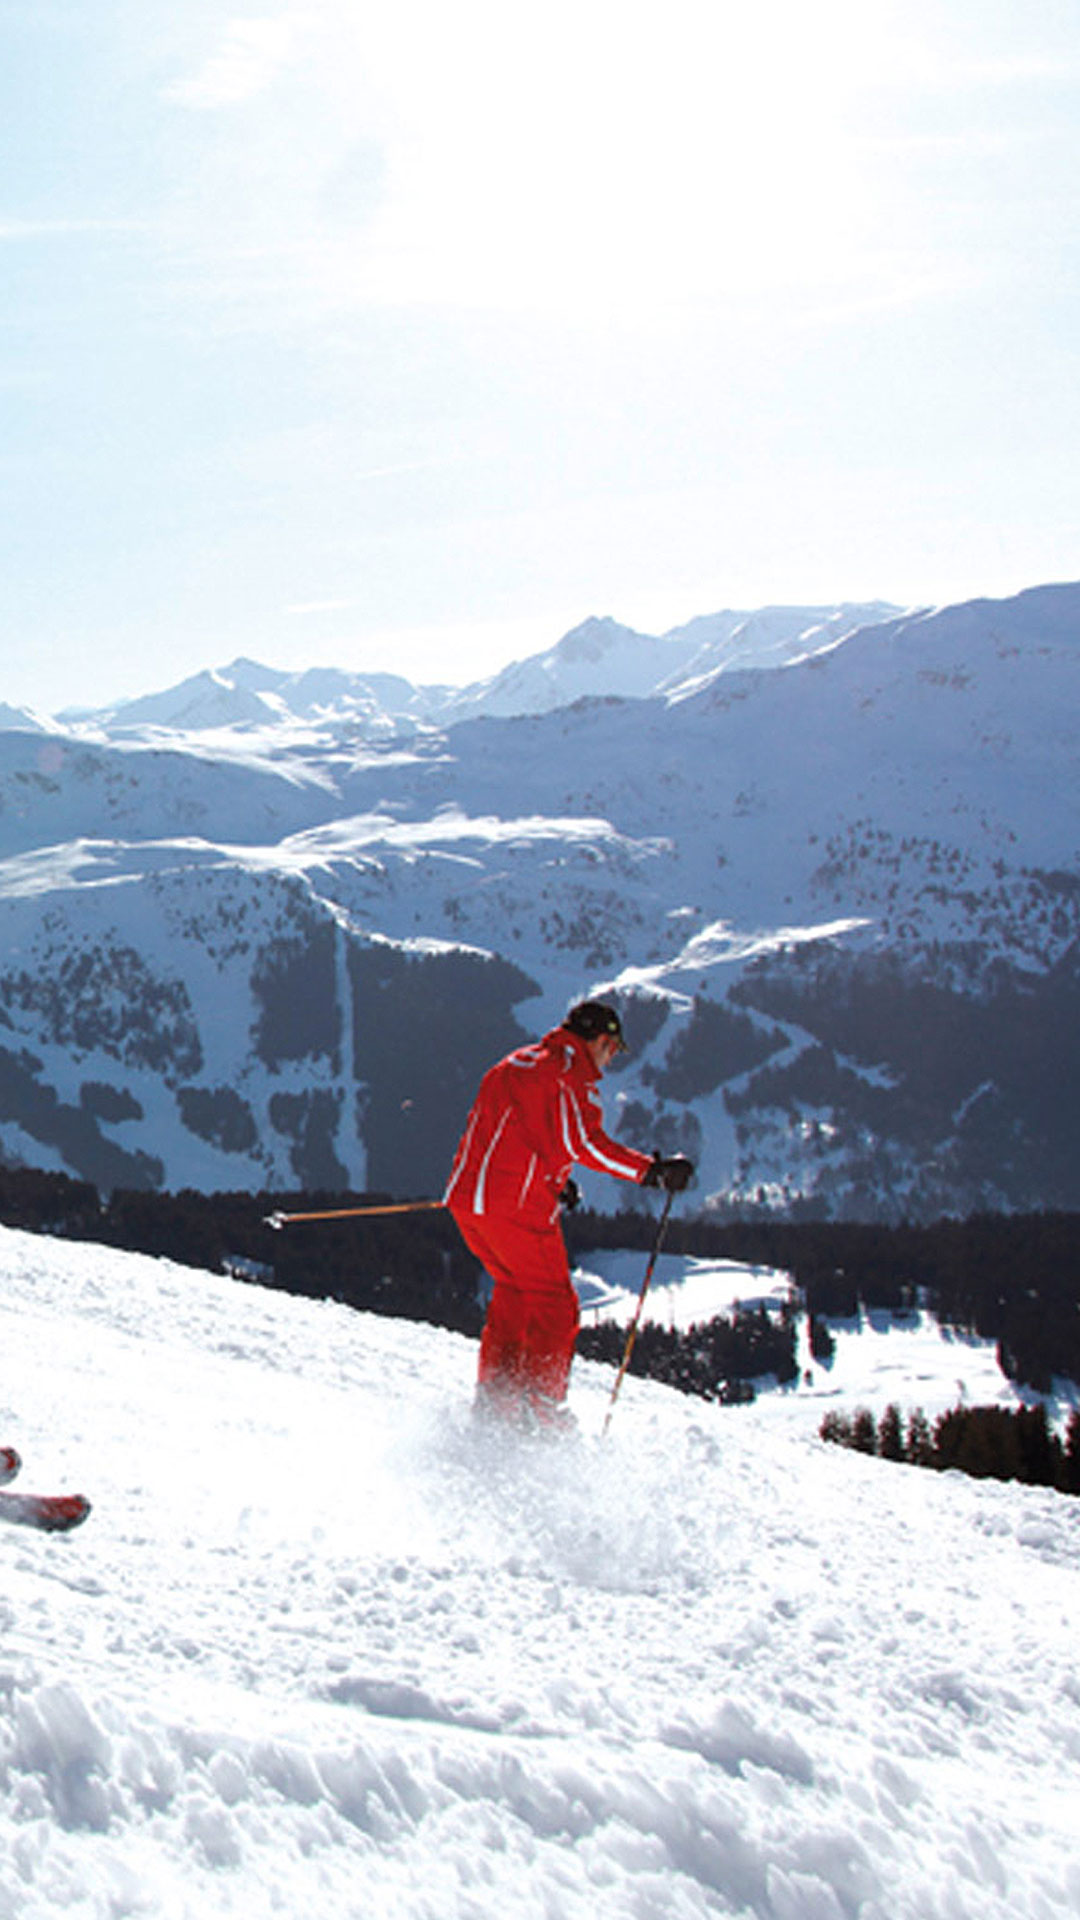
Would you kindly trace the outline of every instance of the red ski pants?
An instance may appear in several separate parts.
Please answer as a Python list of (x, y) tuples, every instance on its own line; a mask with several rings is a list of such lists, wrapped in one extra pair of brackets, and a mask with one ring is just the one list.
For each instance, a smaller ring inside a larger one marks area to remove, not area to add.
[(559, 1224), (537, 1229), (497, 1215), (477, 1215), (454, 1210), (454, 1217), (465, 1241), (495, 1283), (481, 1339), (478, 1374), (479, 1385), (509, 1393), (556, 1403), (565, 1398), (580, 1319), (578, 1300), (570, 1279), (568, 1262)]

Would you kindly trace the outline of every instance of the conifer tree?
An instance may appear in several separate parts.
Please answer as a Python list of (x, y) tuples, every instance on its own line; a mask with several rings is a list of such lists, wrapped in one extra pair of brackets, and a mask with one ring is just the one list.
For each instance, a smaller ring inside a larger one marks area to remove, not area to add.
[(905, 1454), (900, 1407), (893, 1403), (886, 1407), (878, 1427), (878, 1452), (883, 1458), (895, 1461), (903, 1461)]
[(1054, 1485), (1059, 1477), (1060, 1467), (1060, 1444), (1050, 1430), (1044, 1403), (1040, 1402), (1033, 1406), (1018, 1410), (1015, 1416), (1018, 1433), (1020, 1461), (1020, 1478), (1027, 1484)]
[(823, 1416), (819, 1429), (819, 1435), (823, 1440), (841, 1445), (850, 1446), (852, 1437), (852, 1424), (850, 1419), (840, 1411), (830, 1410)]
[(1075, 1494), (1080, 1494), (1080, 1408), (1074, 1408), (1070, 1415), (1066, 1431), (1065, 1449), (1062, 1470), (1062, 1484), (1065, 1491)]
[(905, 1448), (905, 1457), (911, 1464), (926, 1467), (934, 1465), (934, 1445), (929, 1422), (923, 1409), (917, 1408), (912, 1410), (908, 1420)]
[(820, 1365), (828, 1365), (835, 1353), (835, 1341), (826, 1321), (817, 1315), (810, 1315), (809, 1344), (812, 1357)]

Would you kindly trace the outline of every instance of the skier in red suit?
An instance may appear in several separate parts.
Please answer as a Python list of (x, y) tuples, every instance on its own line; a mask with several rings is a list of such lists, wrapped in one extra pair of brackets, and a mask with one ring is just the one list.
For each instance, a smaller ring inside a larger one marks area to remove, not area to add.
[(618, 1013), (603, 1003), (588, 1000), (572, 1008), (561, 1026), (501, 1059), (485, 1075), (460, 1140), (444, 1199), (469, 1247), (495, 1283), (480, 1345), (477, 1401), (481, 1407), (545, 1421), (557, 1419), (566, 1392), (580, 1320), (559, 1219), (561, 1199), (577, 1197), (569, 1177), (574, 1163), (635, 1183), (681, 1190), (694, 1172), (684, 1156), (649, 1155), (613, 1141), (605, 1132), (595, 1083), (624, 1044)]

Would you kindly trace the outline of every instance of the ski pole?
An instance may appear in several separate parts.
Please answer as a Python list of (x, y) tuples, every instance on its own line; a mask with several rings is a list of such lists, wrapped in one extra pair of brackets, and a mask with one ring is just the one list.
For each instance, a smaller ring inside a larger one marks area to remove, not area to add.
[(674, 1191), (669, 1189), (666, 1198), (651, 1253), (627, 1336), (623, 1356), (611, 1394), (602, 1432), (607, 1433), (622, 1382), (630, 1364), (646, 1295), (666, 1231), (669, 1216), (674, 1197)]
[(264, 1223), (276, 1230), (293, 1223), (377, 1216), (441, 1209), (445, 1203), (441, 1200), (422, 1200), (409, 1202), (306, 1212), (276, 1212), (264, 1217)]

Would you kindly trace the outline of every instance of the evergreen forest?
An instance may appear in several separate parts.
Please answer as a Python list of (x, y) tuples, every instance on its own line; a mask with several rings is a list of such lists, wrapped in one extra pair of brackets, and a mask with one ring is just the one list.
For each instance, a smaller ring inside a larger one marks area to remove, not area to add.
[[(875, 1313), (904, 1314), (924, 1305), (956, 1332), (996, 1341), (1003, 1370), (1015, 1383), (1049, 1394), (1056, 1376), (1080, 1382), (1080, 1214), (1043, 1212), (1023, 1215), (986, 1215), (916, 1227), (756, 1218), (742, 1222), (673, 1213), (665, 1237), (665, 1251), (790, 1272), (807, 1315), (814, 1357), (827, 1362), (831, 1341), (829, 1323)], [(29, 1169), (0, 1169), (0, 1224), (89, 1240), (170, 1259), (309, 1297), (336, 1299), (356, 1309), (426, 1321), (475, 1336), (481, 1327), (480, 1271), (448, 1215), (439, 1209), (271, 1227), (270, 1215), (386, 1203), (386, 1194), (115, 1191), (104, 1200), (91, 1183)], [(631, 1369), (696, 1393), (729, 1401), (747, 1397), (747, 1383), (767, 1372), (784, 1382), (795, 1378), (795, 1317), (737, 1311), (683, 1333), (647, 1324), (638, 1335)], [(603, 1248), (640, 1248), (643, 1274), (657, 1231), (655, 1214), (638, 1209), (605, 1216), (581, 1208), (564, 1220), (572, 1264)], [(617, 1364), (623, 1344), (619, 1329), (601, 1325), (582, 1333), (581, 1352)]]
[(914, 1408), (905, 1419), (898, 1405), (887, 1406), (878, 1422), (870, 1410), (859, 1407), (852, 1416), (833, 1411), (826, 1414), (819, 1430), (821, 1438), (870, 1455), (942, 1471), (954, 1469), (974, 1477), (1013, 1480), (1080, 1495), (1080, 1408), (1071, 1412), (1063, 1441), (1052, 1429), (1042, 1402), (1013, 1409), (994, 1406), (953, 1406), (931, 1425), (922, 1409)]

